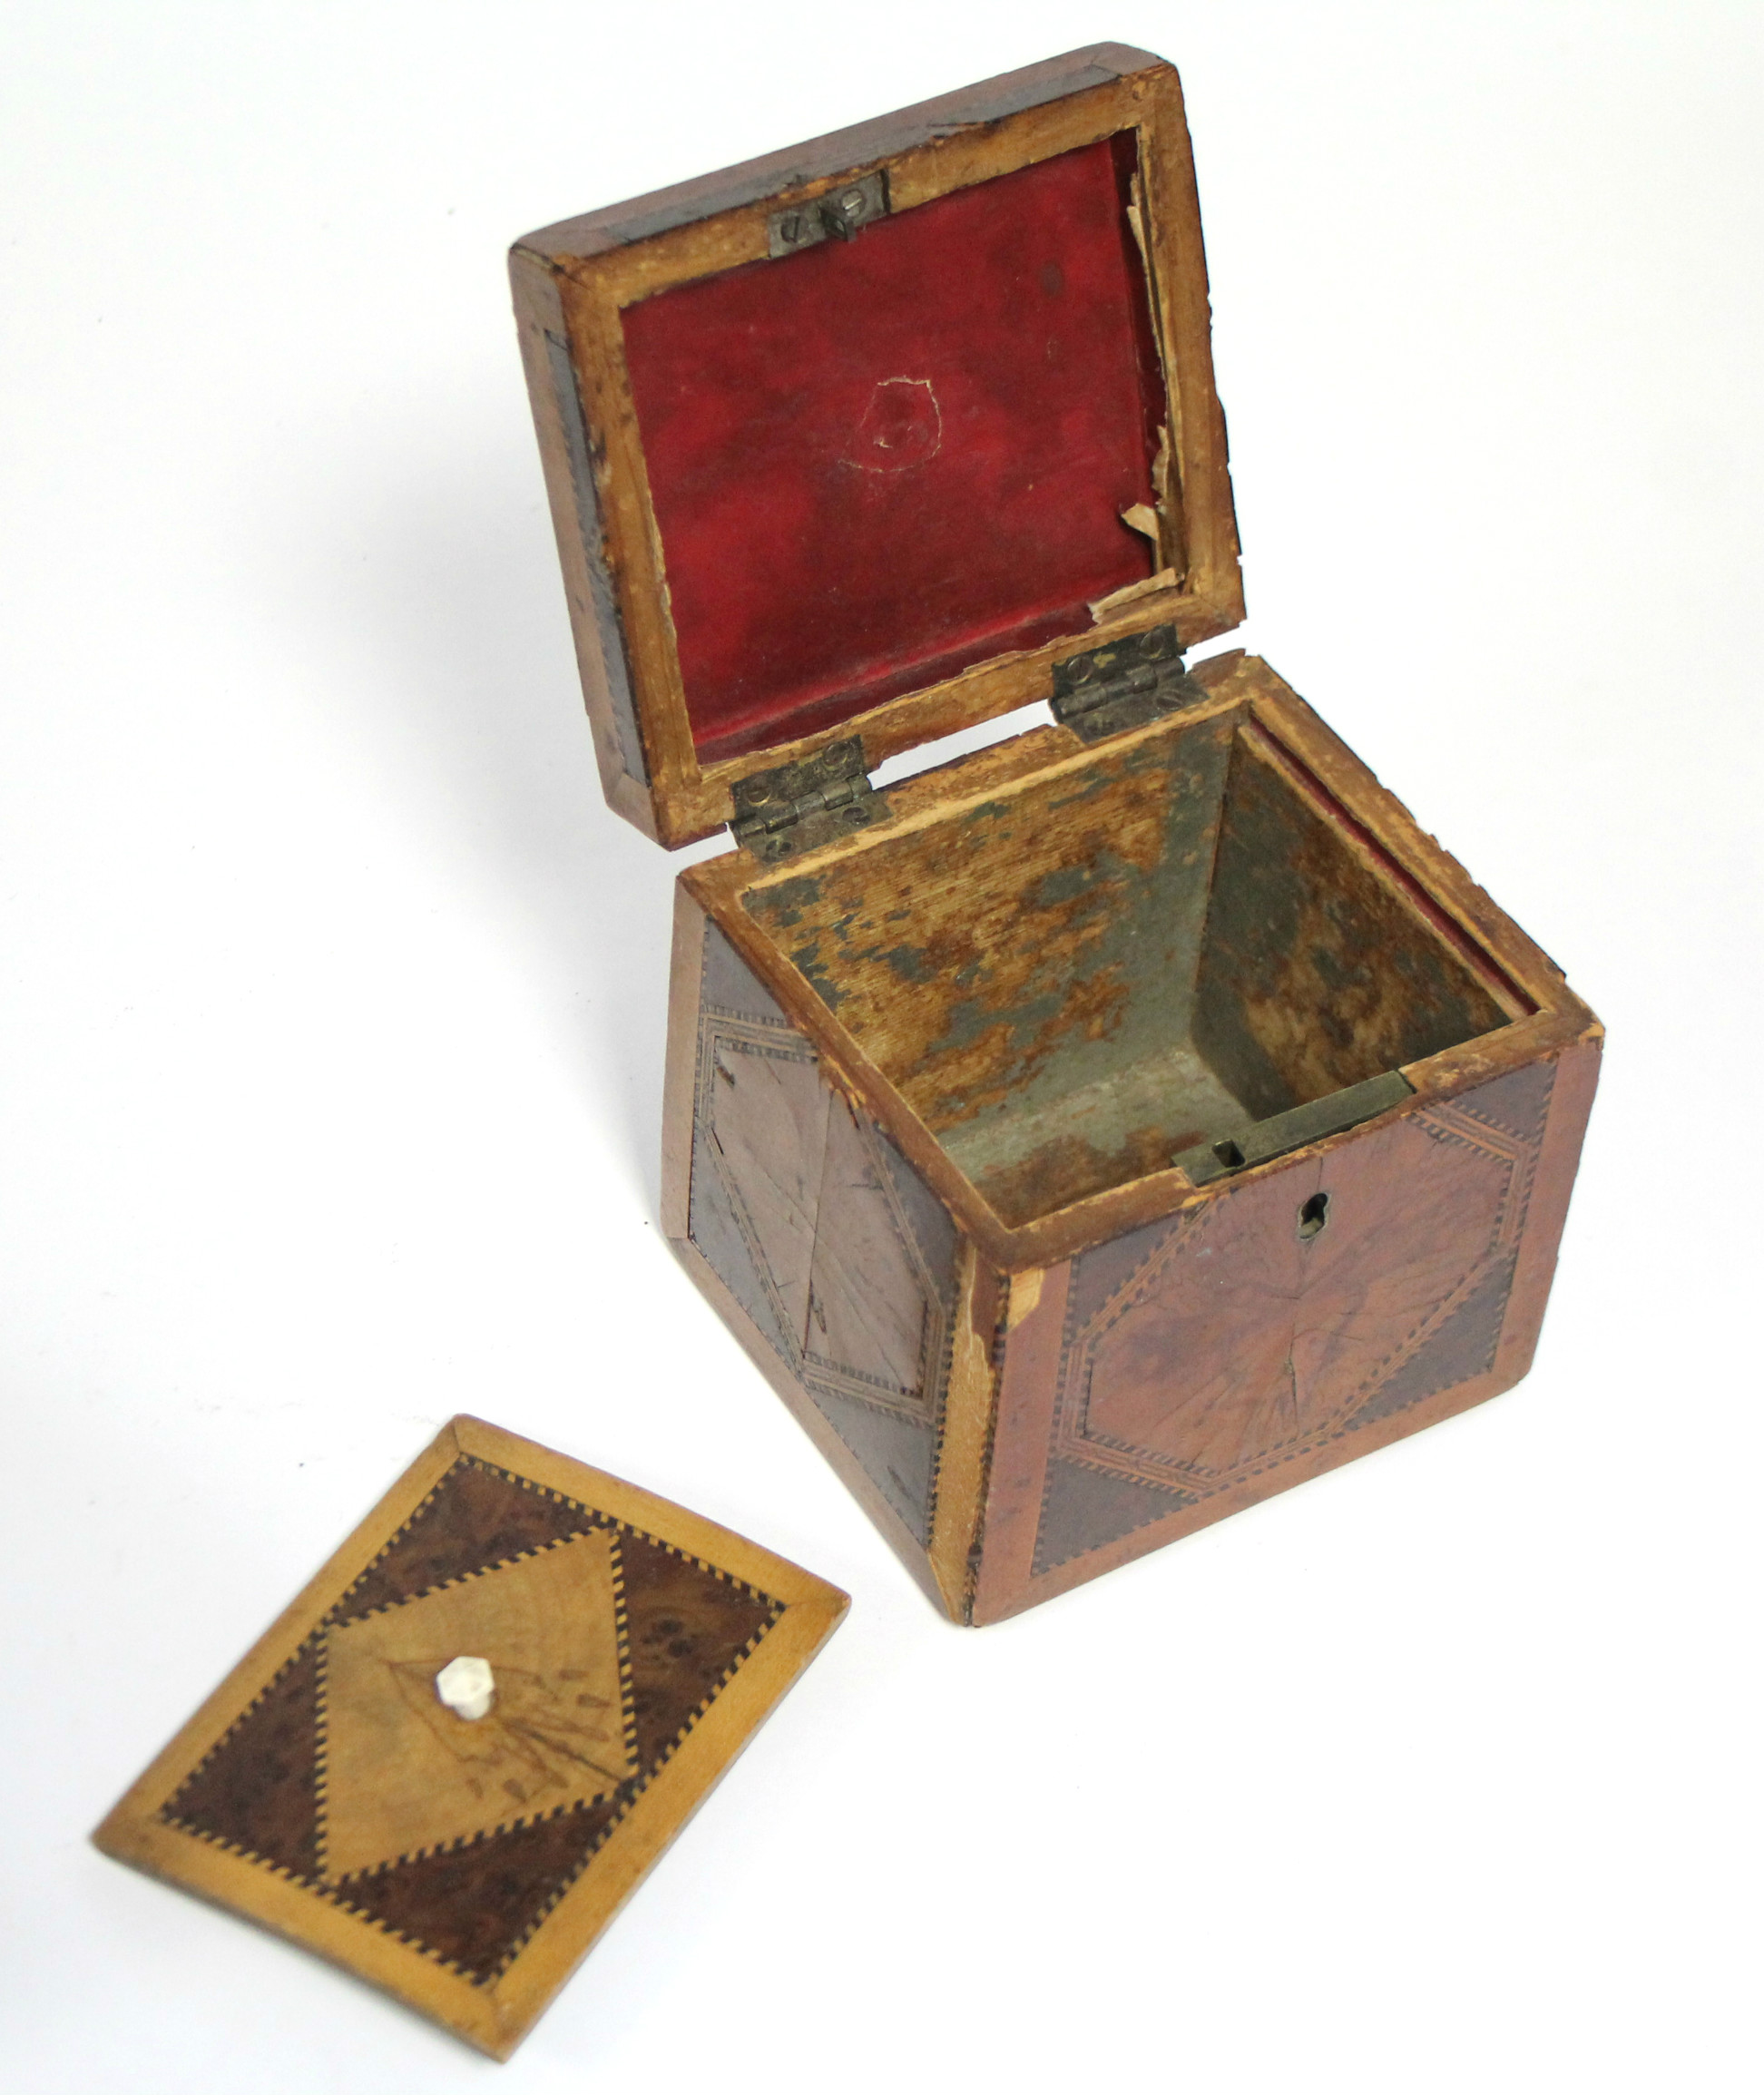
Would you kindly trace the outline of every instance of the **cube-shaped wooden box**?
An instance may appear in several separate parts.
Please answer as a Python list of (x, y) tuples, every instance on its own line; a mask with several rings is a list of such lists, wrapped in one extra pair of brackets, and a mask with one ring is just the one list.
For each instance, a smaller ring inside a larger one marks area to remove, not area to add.
[[(1150, 54), (1106, 44), (525, 239), (513, 252), (517, 309), (596, 747), (610, 803), (669, 847), (732, 826), (738, 848), (690, 867), (679, 883), (666, 1108), (664, 1223), (689, 1269), (940, 1604), (958, 1621), (992, 1621), (1513, 1385), (1531, 1362), (1595, 1081), (1601, 1029), (1556, 970), (1264, 662), (1233, 651), (1184, 667), (1184, 651), (1240, 622), (1242, 598), (1190, 146), (1175, 72)], [(1047, 698), (1055, 720), (878, 791), (868, 776), (887, 757)]]

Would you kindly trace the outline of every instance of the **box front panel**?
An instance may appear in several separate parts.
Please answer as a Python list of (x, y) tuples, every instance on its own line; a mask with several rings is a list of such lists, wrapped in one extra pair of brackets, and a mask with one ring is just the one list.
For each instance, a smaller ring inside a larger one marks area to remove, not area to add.
[(1011, 1339), (1022, 1360), (1007, 1357), (975, 1619), (1008, 1614), (1509, 1385), (1528, 1366), (1590, 1098), (1597, 1052), (1588, 1046), (1557, 1061), (1541, 1061), (1244, 1181), (1219, 1197), (1097, 1248), (1047, 1276), (1037, 1308)]

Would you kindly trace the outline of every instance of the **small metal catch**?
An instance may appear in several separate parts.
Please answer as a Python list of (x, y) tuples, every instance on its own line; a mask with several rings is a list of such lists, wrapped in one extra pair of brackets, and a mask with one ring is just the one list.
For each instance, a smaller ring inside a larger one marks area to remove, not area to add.
[(886, 170), (877, 170), (805, 203), (790, 206), (771, 214), (768, 222), (769, 253), (775, 259), (818, 244), (828, 238), (848, 240), (865, 226), (889, 213)]
[[(1414, 1088), (1400, 1072), (1393, 1070), (1240, 1130), (1234, 1136), (1198, 1143), (1171, 1156), (1171, 1164), (1184, 1170), (1196, 1187), (1212, 1183), (1364, 1122), (1407, 1101)], [(1328, 1195), (1307, 1203), (1300, 1221), (1300, 1239), (1308, 1242), (1322, 1230), (1327, 1217)]]

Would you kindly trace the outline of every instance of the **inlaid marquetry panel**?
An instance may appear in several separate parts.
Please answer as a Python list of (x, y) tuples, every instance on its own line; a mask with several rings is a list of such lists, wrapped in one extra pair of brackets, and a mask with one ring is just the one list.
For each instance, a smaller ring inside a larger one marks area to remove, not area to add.
[[(1207, 1499), (1314, 1454), (1319, 1447), (1487, 1370), (1498, 1345), (1550, 1100), (1553, 1064), (1541, 1063), (1387, 1125), (1304, 1168), (1258, 1178), (1184, 1214), (1122, 1238), (1074, 1261), (1063, 1335), (1056, 1402), (1034, 1566), (1038, 1574)], [(1327, 1199), (1325, 1225), (1307, 1232), (1305, 1202)]]
[(946, 1375), (955, 1287), (956, 1232), (946, 1213), (869, 1117), (856, 1112), (823, 1082), (816, 1055), (714, 925), (707, 926), (701, 995), (689, 1226), (691, 1239), (914, 1535), (928, 1542), (938, 1411)]
[[(377, 1918), (479, 1982), (497, 1977), (712, 1696), (771, 1626), (776, 1604), (579, 1503), (544, 1493), (518, 1476), (462, 1457), (353, 1591), (333, 1608), (263, 1703), (247, 1713), (161, 1808), (165, 1821), (297, 1874), (317, 1894)], [(464, 1723), (435, 1698), (433, 1673), (461, 1651), (495, 1657), (499, 1707), (479, 1725)], [(638, 1698), (664, 1700), (679, 1721), (637, 1746)], [(502, 1879), (496, 1907), (485, 1907), (473, 1887), (487, 1867)], [(370, 1604), (377, 1591), (417, 1578), (425, 1583), (389, 1607)], [(515, 1534), (529, 1546), (482, 1561)]]
[[(380, 1980), (493, 2051), (505, 2053), (668, 1838), (839, 1617), (844, 1597), (728, 1532), (475, 1421), (456, 1421), (413, 1473), (424, 1478), (378, 1542), (314, 1582), (329, 1592), (296, 1605), (111, 1816), (96, 1837), (110, 1852), (220, 1899)], [(440, 1700), (436, 1675), (462, 1655), (486, 1660), (495, 1683), (488, 1712), (470, 1718)], [(815, 1620), (742, 1687), (794, 1606)], [(763, 1570), (780, 1595), (704, 1548)], [(602, 1896), (594, 1874), (617, 1849)]]

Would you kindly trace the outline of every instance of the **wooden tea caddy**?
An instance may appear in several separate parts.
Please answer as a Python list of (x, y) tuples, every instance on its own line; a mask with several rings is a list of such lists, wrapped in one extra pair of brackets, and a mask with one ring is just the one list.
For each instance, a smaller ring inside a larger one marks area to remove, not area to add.
[[(1553, 964), (1264, 661), (1232, 651), (1183, 668), (1183, 651), (1240, 622), (1243, 601), (1190, 143), (1176, 72), (1149, 53), (1103, 44), (525, 238), (512, 251), (517, 312), (594, 740), (609, 803), (669, 847), (731, 826), (739, 848), (689, 867), (678, 886), (664, 1131), (664, 1227), (689, 1270), (939, 1604), (959, 1622), (991, 1622), (1512, 1385), (1530, 1366), (1596, 1078), (1602, 1028)], [(902, 750), (1050, 697), (1056, 722), (876, 791), (867, 774)]]

